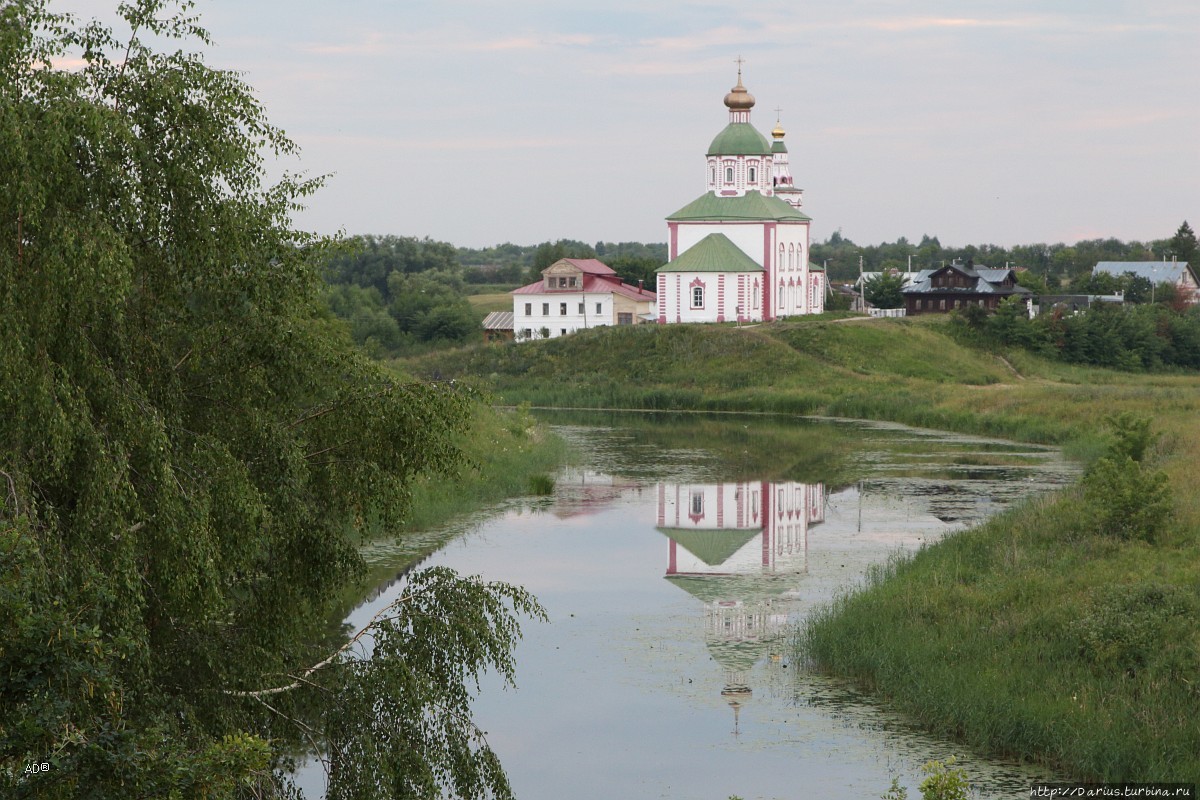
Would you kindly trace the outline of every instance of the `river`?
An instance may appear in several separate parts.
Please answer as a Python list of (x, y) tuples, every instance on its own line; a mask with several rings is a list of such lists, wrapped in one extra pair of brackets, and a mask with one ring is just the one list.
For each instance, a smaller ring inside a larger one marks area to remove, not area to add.
[[(577, 461), (562, 468), (552, 497), (518, 499), (412, 541), (378, 543), (366, 551), (377, 584), (346, 621), (357, 628), (398, 595), (415, 547), (441, 544), (423, 563), (523, 585), (548, 608), (550, 624), (528, 623), (516, 654), (518, 690), (502, 690), (498, 681), (485, 680), (475, 711), (521, 800), (652, 798), (690, 799), (878, 798), (896, 777), (916, 800), (923, 762), (955, 755), (981, 798), (1025, 798), (1032, 781), (1062, 778), (1039, 769), (978, 757), (949, 742), (929, 737), (843, 681), (810, 673), (794, 662), (790, 636), (806, 611), (858, 583), (870, 565), (979, 522), (1024, 497), (1067, 484), (1078, 472), (1053, 449), (876, 423), (743, 415), (557, 413), (542, 418), (575, 446)], [(297, 776), (310, 797), (321, 796), (323, 775), (311, 765)]]

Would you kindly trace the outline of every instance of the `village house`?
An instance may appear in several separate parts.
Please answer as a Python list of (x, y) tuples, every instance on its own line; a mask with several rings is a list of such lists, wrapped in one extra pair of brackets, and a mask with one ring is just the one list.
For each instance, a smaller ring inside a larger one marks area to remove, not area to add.
[(1174, 286), (1187, 303), (1195, 304), (1198, 300), (1197, 292), (1200, 287), (1196, 272), (1187, 261), (1164, 261), (1142, 261), (1138, 262), (1122, 261), (1103, 261), (1097, 263), (1092, 272), (1093, 276), (1100, 274), (1108, 274), (1118, 278), (1129, 272), (1136, 277), (1147, 279), (1153, 287), (1163, 283), (1168, 283)]
[(542, 271), (542, 279), (513, 291), (513, 328), (515, 341), (563, 336), (581, 329), (612, 325), (632, 325), (652, 321), (656, 298), (655, 293), (644, 288), (624, 283), (615, 271), (597, 259), (579, 259), (563, 258)]
[(1028, 302), (1032, 297), (1030, 290), (1017, 284), (1014, 269), (976, 266), (969, 260), (965, 265), (955, 262), (937, 269), (923, 270), (917, 274), (916, 279), (902, 290), (906, 305), (906, 316), (927, 313), (946, 313), (972, 304), (994, 312), (1002, 300), (1012, 297), (1019, 297)]

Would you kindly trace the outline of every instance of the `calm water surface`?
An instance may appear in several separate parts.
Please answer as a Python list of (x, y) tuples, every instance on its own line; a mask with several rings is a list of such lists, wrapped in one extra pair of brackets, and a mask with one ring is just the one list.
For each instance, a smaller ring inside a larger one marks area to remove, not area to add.
[[(790, 633), (808, 610), (860, 581), (868, 566), (982, 520), (1020, 499), (1070, 482), (1077, 471), (1053, 450), (881, 424), (752, 416), (560, 414), (545, 417), (580, 453), (578, 462), (562, 470), (553, 498), (519, 501), (431, 535), (450, 540), (424, 563), (524, 585), (548, 608), (550, 624), (528, 624), (517, 652), (517, 691), (487, 680), (476, 706), (477, 718), (506, 768), (517, 796), (526, 800), (638, 798), (878, 798), (896, 775), (916, 798), (922, 762), (957, 754), (982, 798), (1026, 798), (1031, 781), (1057, 777), (1038, 769), (977, 758), (959, 746), (925, 736), (842, 681), (807, 673), (791, 660)], [(400, 545), (381, 543), (367, 553), (380, 583), (346, 621), (357, 628), (399, 594), (409, 554)], [(320, 771), (309, 768), (299, 776), (313, 796), (320, 792)]]

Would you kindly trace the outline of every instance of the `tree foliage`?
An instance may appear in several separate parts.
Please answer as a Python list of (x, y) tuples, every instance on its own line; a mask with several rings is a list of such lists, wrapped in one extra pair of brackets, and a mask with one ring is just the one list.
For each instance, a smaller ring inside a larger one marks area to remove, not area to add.
[(904, 284), (904, 277), (900, 274), (893, 274), (884, 272), (865, 281), (863, 289), (864, 298), (872, 305), (878, 308), (887, 309), (904, 307), (904, 298), (902, 291)]
[(1185, 305), (1181, 312), (1168, 292), (1159, 302), (1134, 305), (1098, 303), (1083, 311), (1073, 314), (1058, 310), (1047, 311), (1030, 320), (1022, 303), (1003, 302), (995, 314), (987, 315), (968, 310), (956, 315), (957, 328), (966, 339), (985, 346), (1017, 346), (1067, 362), (1137, 371), (1170, 368), (1200, 369), (1200, 310)]
[[(293, 154), (294, 145), (275, 128), (238, 74), (209, 68), (197, 54), (155, 50), (153, 43), (208, 39), (186, 5), (140, 0), (120, 9), (132, 33), (122, 42), (98, 22), (79, 27), (37, 0), (15, 0), (0, 7), (0, 213), (6, 233), (0, 239), (0, 683), (0, 795), (237, 798), (281, 793), (273, 768), (308, 729), (327, 739), (328, 692), (314, 692), (288, 709), (243, 695), (313, 665), (332, 648), (325, 633), (331, 598), (361, 569), (355, 534), (368, 519), (385, 526), (403, 517), (413, 476), (457, 469), (456, 436), (468, 422), (470, 398), (445, 386), (396, 382), (356, 351), (322, 311), (321, 264), (328, 244), (293, 230), (289, 215), (320, 182), (287, 176), (267, 185), (262, 153)], [(491, 663), (513, 640), (513, 619), (494, 611), (474, 634)], [(452, 605), (479, 595), (454, 592), (443, 581), (422, 608), (469, 625), (479, 610)], [(484, 775), (470, 786), (507, 791), (487, 756)], [(523, 596), (489, 588), (483, 594), (530, 610)], [(455, 749), (451, 771), (477, 769), (472, 754)], [(383, 651), (382, 670), (407, 653), (399, 646)], [(83, 63), (70, 72), (52, 66), (67, 55)], [(429, 690), (427, 712), (450, 699)], [(30, 775), (25, 768), (40, 762), (50, 769)], [(446, 643), (431, 637), (422, 653)]]
[(1200, 250), (1195, 233), (1185, 219), (1169, 242), (1168, 247), (1169, 254), (1182, 262), (1188, 262), (1196, 267)]

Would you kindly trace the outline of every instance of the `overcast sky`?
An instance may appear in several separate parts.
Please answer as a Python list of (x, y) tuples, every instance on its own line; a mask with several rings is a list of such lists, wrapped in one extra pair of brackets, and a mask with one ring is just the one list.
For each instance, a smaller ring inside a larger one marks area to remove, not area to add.
[[(666, 217), (704, 192), (706, 146), (728, 121), (722, 97), (736, 83), (736, 57), (744, 57), (744, 83), (757, 100), (751, 122), (767, 134), (780, 113), (796, 184), (803, 188), (816, 242), (838, 230), (861, 245), (936, 234), (945, 245), (1067, 242), (1100, 237), (1145, 240), (1170, 237), (1183, 219), (1200, 225), (1200, 4), (1193, 0), (1001, 0), (993, 3), (940, 0), (761, 0), (751, 3), (716, 0), (479, 0), (200, 0), (197, 7), (215, 42), (208, 63), (243, 71), (275, 122), (301, 146), (303, 170), (331, 177), (296, 223), (313, 231), (427, 236), (467, 247), (552, 240), (666, 241)], [(108, 17), (116, 0), (51, 0), (52, 9)]]

